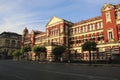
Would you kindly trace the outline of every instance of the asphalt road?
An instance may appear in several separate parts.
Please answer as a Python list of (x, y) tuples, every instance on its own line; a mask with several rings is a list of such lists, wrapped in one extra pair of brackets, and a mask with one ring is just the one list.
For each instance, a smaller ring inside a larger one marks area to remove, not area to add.
[(84, 66), (69, 64), (65, 63), (67, 64), (46, 63), (42, 64), (44, 63), (27, 62), (23, 62), (9, 61), (11, 60), (7, 61), (7, 60), (5, 61), (0, 61), (0, 80), (120, 80), (120, 67), (116, 67), (102, 66)]

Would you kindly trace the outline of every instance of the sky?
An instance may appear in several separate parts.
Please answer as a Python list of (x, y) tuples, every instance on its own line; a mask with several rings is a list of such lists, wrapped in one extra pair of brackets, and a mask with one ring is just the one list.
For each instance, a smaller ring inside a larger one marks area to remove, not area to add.
[(105, 3), (112, 4), (117, 5), (115, 4), (120, 4), (120, 0), (0, 0), (0, 33), (5, 32), (13, 32), (17, 33), (22, 34), (24, 28), (27, 27), (30, 33), (32, 30), (36, 30), (45, 31), (45, 26), (50, 20), (53, 16), (57, 16), (58, 17), (75, 23), (76, 22), (80, 22), (78, 21), (84, 20), (98, 16), (101, 16), (101, 9), (104, 4)]

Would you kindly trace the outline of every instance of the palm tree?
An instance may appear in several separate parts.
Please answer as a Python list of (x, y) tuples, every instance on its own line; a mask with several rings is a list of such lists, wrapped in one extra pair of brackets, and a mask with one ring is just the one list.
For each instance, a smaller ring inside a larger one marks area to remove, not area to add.
[(84, 51), (88, 51), (89, 53), (89, 62), (91, 65), (91, 51), (93, 51), (97, 50), (97, 49), (96, 45), (97, 46), (96, 42), (85, 42), (82, 46), (82, 50)]
[(62, 54), (66, 49), (66, 47), (64, 46), (58, 46), (53, 49), (53, 53), (55, 56), (55, 61), (60, 61), (61, 56), (62, 58)]

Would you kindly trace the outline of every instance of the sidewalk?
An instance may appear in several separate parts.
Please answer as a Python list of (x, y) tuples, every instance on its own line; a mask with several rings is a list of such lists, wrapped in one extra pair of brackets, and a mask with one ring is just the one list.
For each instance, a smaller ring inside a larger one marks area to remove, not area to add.
[(51, 62), (38, 62), (41, 64), (58, 64), (69, 65), (82, 66), (87, 66), (100, 67), (120, 67), (120, 64), (101, 64), (103, 63), (100, 64), (96, 63), (98, 64), (90, 63), (92, 64), (86, 63), (63, 63)]
[(76, 63), (69, 63), (73, 65), (83, 66), (87, 66), (100, 67), (120, 67), (120, 64), (88, 64)]

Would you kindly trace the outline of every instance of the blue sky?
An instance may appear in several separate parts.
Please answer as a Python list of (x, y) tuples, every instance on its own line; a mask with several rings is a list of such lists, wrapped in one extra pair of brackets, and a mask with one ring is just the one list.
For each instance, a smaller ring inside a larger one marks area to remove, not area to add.
[(50, 19), (54, 16), (56, 16), (67, 20), (73, 22), (77, 22), (83, 20), (84, 20), (98, 16), (102, 15), (101, 14), (101, 9), (104, 3), (116, 4), (120, 4), (120, 0), (0, 0), (0, 33), (4, 32), (4, 31), (8, 32), (8, 31), (12, 32), (16, 32), (17, 33), (22, 34), (23, 29), (26, 27), (28, 28), (31, 33), (31, 30), (38, 30), (45, 31), (45, 26)]

